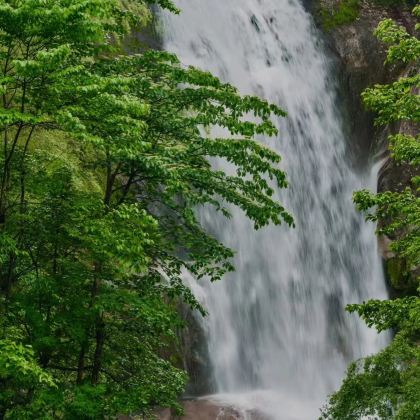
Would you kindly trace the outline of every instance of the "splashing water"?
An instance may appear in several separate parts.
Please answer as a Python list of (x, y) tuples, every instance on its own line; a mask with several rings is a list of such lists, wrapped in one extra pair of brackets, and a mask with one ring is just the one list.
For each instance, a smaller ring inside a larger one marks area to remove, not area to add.
[[(262, 140), (283, 155), (282, 166), (288, 174), (289, 190), (278, 192), (279, 198), (294, 215), (297, 227), (293, 229), (271, 226), (256, 232), (240, 210), (234, 209), (232, 220), (226, 221), (212, 211), (204, 209), (200, 214), (203, 224), (224, 243), (237, 251), (235, 259), (236, 272), (228, 275), (220, 283), (196, 285), (210, 314), (203, 322), (207, 335), (212, 368), (219, 395), (214, 399), (242, 408), (244, 415), (254, 409), (271, 419), (286, 420), (305, 420), (316, 418), (327, 395), (339, 386), (349, 361), (378, 350), (384, 341), (354, 316), (344, 312), (345, 305), (373, 297), (385, 298), (386, 290), (374, 230), (354, 209), (351, 199), (353, 191), (363, 187), (375, 188), (377, 167), (368, 168), (362, 173), (355, 173), (346, 157), (346, 136), (343, 129), (343, 115), (339, 108), (333, 63), (327, 56), (310, 16), (298, 0), (178, 0), (177, 4), (182, 10), (181, 16), (160, 15), (164, 25), (164, 48), (178, 55), (182, 62), (208, 70), (238, 87), (242, 94), (255, 94), (281, 106), (288, 112), (288, 117), (277, 122), (280, 133), (278, 138)], [(216, 162), (218, 166), (228, 170), (223, 162)]]

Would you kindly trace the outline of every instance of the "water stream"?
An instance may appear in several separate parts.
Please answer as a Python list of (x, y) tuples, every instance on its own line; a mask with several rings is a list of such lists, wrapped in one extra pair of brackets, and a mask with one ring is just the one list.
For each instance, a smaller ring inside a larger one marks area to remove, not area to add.
[(282, 166), (288, 174), (290, 189), (278, 193), (282, 201), (295, 216), (297, 228), (269, 227), (256, 232), (240, 211), (235, 209), (233, 220), (227, 221), (209, 211), (201, 211), (202, 223), (223, 242), (237, 251), (235, 259), (236, 271), (217, 284), (195, 286), (210, 314), (203, 322), (207, 332), (212, 371), (219, 394), (216, 398), (237, 406), (245, 412), (256, 409), (275, 420), (315, 420), (327, 395), (339, 385), (349, 360), (376, 351), (382, 341), (354, 316), (344, 313), (346, 303), (360, 302), (369, 297), (386, 297), (386, 291), (374, 231), (355, 210), (351, 200), (352, 192), (362, 187), (375, 188), (377, 167), (372, 167), (356, 173), (346, 157), (345, 117), (337, 95), (335, 68), (309, 15), (299, 0), (177, 0), (177, 4), (182, 10), (180, 17), (162, 13), (165, 49), (176, 53), (182, 61), (210, 71), (239, 88), (242, 93), (254, 93), (282, 106), (288, 113), (288, 118), (277, 121), (280, 131), (278, 138), (262, 139), (283, 156)]

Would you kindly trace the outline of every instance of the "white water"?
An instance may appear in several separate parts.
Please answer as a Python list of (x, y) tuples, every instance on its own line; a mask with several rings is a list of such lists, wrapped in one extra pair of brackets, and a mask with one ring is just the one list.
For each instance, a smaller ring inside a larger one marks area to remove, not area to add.
[(279, 138), (264, 140), (284, 157), (282, 165), (288, 175), (290, 189), (279, 192), (280, 199), (294, 215), (297, 229), (269, 227), (256, 233), (240, 211), (234, 210), (233, 220), (225, 221), (211, 212), (202, 211), (202, 222), (223, 242), (237, 251), (235, 261), (236, 271), (216, 284), (195, 286), (211, 314), (204, 321), (213, 373), (220, 395), (215, 398), (249, 411), (255, 409), (276, 420), (315, 419), (328, 394), (339, 386), (349, 360), (376, 351), (381, 344), (374, 331), (369, 331), (357, 318), (344, 312), (345, 305), (373, 297), (381, 298), (387, 296), (373, 228), (355, 211), (351, 200), (352, 192), (362, 187), (375, 188), (376, 168), (366, 168), (365, 175), (354, 173), (346, 159), (345, 139), (335, 86), (334, 71), (309, 15), (298, 0), (177, 0), (177, 5), (183, 10), (180, 16), (163, 15), (165, 49), (176, 53), (184, 64), (191, 64), (210, 71), (238, 87), (242, 93), (254, 93), (282, 106), (288, 113), (288, 118), (279, 120)]

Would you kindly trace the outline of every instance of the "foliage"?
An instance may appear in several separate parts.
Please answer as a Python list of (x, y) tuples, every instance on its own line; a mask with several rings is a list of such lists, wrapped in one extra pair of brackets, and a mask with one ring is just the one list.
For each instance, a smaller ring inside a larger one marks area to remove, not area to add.
[(337, 5), (330, 8), (324, 7), (320, 9), (320, 16), (322, 24), (325, 30), (330, 30), (340, 25), (347, 24), (353, 22), (357, 18), (359, 14), (360, 4), (360, 0), (340, 0)]
[[(416, 37), (412, 36), (407, 33), (406, 29), (398, 25), (392, 19), (386, 19), (380, 22), (375, 32), (375, 34), (380, 40), (389, 45), (389, 47), (386, 62), (392, 64), (399, 61), (405, 63), (407, 63), (418, 60), (420, 56), (420, 40)], [(414, 14), (419, 14), (419, 7), (414, 8)]]
[[(417, 419), (420, 415), (420, 405), (418, 396), (420, 395), (420, 314), (419, 279), (417, 278), (412, 296), (386, 301), (372, 300), (362, 304), (347, 306), (349, 312), (357, 312), (365, 321), (369, 327), (375, 327), (378, 331), (393, 330), (396, 334), (390, 345), (377, 354), (351, 364), (341, 388), (329, 398), (328, 405), (322, 410), (322, 418), (343, 420), (358, 419), (363, 417), (389, 419)], [(414, 177), (410, 185), (402, 191), (387, 191), (376, 194), (366, 191), (355, 192), (354, 200), (360, 210), (367, 212), (367, 220), (380, 221), (377, 233), (392, 238), (390, 248), (398, 259), (405, 262), (408, 270), (416, 271), (420, 263), (420, 203), (418, 195), (419, 177)], [(416, 75), (403, 77), (393, 83), (386, 85), (377, 85), (365, 91), (362, 95), (366, 106), (377, 113), (376, 123), (382, 125), (404, 121), (414, 124), (419, 122), (419, 79)], [(390, 20), (384, 20), (378, 27), (376, 33), (379, 38), (390, 45), (387, 61), (393, 63), (397, 61), (408, 63), (417, 69), (420, 54), (419, 45), (420, 41)], [(412, 169), (419, 171), (420, 138), (403, 132), (390, 137), (391, 156), (397, 162), (411, 165)], [(399, 280), (403, 283), (410, 277), (405, 277)], [(418, 6), (413, 12), (418, 16)]]
[(0, 406), (13, 409), (13, 407), (20, 404), (30, 398), (29, 394), (33, 388), (42, 389), (54, 389), (55, 384), (52, 376), (39, 366), (35, 358), (34, 352), (31, 346), (15, 342), (8, 339), (0, 340)]
[[(177, 347), (176, 331), (183, 326), (175, 311), (179, 300), (205, 313), (181, 278), (185, 268), (197, 278), (218, 280), (230, 269), (233, 252), (203, 230), (194, 212), (198, 206), (211, 206), (228, 216), (231, 204), (240, 207), (258, 229), (271, 222), (293, 224), (293, 220), (280, 203), (273, 199), (274, 186), (287, 187), (285, 175), (278, 167), (280, 156), (253, 140), (255, 135), (274, 135), (278, 132), (270, 117), (285, 115), (281, 109), (253, 96), (241, 97), (235, 88), (196, 68), (184, 68), (171, 53), (149, 51), (143, 54), (123, 55), (123, 40), (148, 21), (147, 2), (124, 0), (1, 0), (0, 5), (0, 56), (2, 73), (0, 77), (0, 129), (2, 144), (0, 155), (0, 371), (1, 377), (0, 418), (97, 419), (135, 411), (148, 414), (153, 406), (176, 407), (187, 377), (163, 356)], [(233, 165), (231, 174), (213, 169), (208, 158), (224, 159)], [(154, 2), (178, 13), (169, 0)]]
[(369, 326), (374, 326), (380, 331), (392, 328), (400, 330), (390, 345), (377, 354), (352, 363), (348, 368), (347, 375), (339, 391), (330, 398), (328, 410), (324, 412), (322, 418), (346, 420), (357, 419), (367, 416), (384, 419), (417, 419), (420, 412), (418, 393), (420, 385), (420, 366), (418, 362), (420, 355), (420, 348), (418, 344), (420, 319), (420, 300), (416, 296), (388, 301), (373, 301), (360, 305), (349, 305), (348, 310), (359, 314)]
[(418, 362), (420, 355), (420, 347), (400, 332), (388, 347), (377, 354), (351, 364), (348, 369), (346, 377), (339, 391), (330, 398), (328, 412), (323, 414), (322, 418), (346, 420), (357, 420), (363, 418), (372, 418), (406, 420), (414, 420), (418, 418), (420, 408), (418, 396), (420, 371)]

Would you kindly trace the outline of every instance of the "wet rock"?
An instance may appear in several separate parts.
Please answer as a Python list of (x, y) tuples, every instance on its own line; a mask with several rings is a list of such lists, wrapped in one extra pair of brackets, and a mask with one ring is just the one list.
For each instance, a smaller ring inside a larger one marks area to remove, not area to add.
[(389, 191), (403, 191), (406, 187), (410, 185), (410, 181), (414, 176), (419, 174), (414, 167), (404, 163), (397, 163), (389, 157), (381, 168), (379, 173), (378, 184), (378, 192)]
[[(400, 163), (392, 160), (388, 154), (387, 159), (383, 165), (379, 173), (378, 184), (378, 192), (389, 191), (395, 191), (399, 192), (403, 190), (408, 186), (410, 186), (411, 179), (415, 176), (420, 175), (419, 170), (412, 166), (404, 163)], [(420, 125), (409, 122), (403, 122), (396, 127), (392, 127), (389, 131), (389, 134), (401, 133), (415, 136), (419, 133)]]
[[(410, 33), (414, 30), (415, 21), (411, 15), (409, 7), (392, 8), (381, 6), (371, 0), (361, 0), (357, 19), (352, 22), (336, 26), (328, 31), (324, 30), (329, 47), (335, 54), (341, 65), (341, 87), (340, 98), (341, 104), (351, 116), (347, 129), (352, 146), (349, 150), (355, 166), (365, 167), (367, 159), (373, 154), (382, 152), (386, 147), (382, 130), (375, 129), (373, 123), (373, 114), (367, 112), (362, 103), (360, 95), (365, 88), (376, 83), (387, 83), (396, 78), (405, 70), (400, 65), (384, 66), (386, 55), (386, 46), (374, 36), (374, 31), (382, 19), (390, 18), (407, 28)], [(333, 10), (340, 4), (341, 0), (312, 0), (311, 9), (320, 28), (324, 29), (319, 10)]]
[(203, 327), (198, 318), (200, 315), (194, 312), (188, 307), (184, 305), (180, 305), (179, 310), (181, 316), (185, 322), (186, 326), (179, 334), (182, 362), (182, 368), (187, 371), (190, 379), (186, 391), (186, 396), (199, 396), (211, 394), (215, 391), (214, 379), (211, 373), (210, 361), (207, 345), (207, 339)]
[(158, 420), (268, 420), (268, 418), (255, 410), (251, 410), (244, 413), (233, 407), (229, 406), (224, 406), (214, 401), (201, 399), (199, 400), (192, 400), (183, 402), (184, 411), (184, 415), (180, 417), (172, 414), (169, 410), (163, 410), (156, 413)]
[[(327, 39), (331, 49), (335, 52), (342, 66), (342, 91), (347, 110), (352, 115), (351, 124), (348, 128), (352, 144), (356, 146), (356, 156), (352, 156), (362, 167), (366, 159), (375, 154), (385, 159), (384, 163), (379, 172), (378, 181), (378, 191), (401, 191), (408, 187), (413, 176), (420, 175), (412, 166), (392, 160), (388, 150), (388, 138), (390, 134), (403, 133), (415, 135), (419, 132), (419, 126), (405, 122), (398, 125), (385, 128), (374, 128), (372, 115), (365, 110), (361, 101), (361, 92), (368, 86), (379, 83), (388, 83), (399, 77), (417, 73), (417, 68), (406, 68), (400, 65), (388, 66), (384, 64), (386, 56), (386, 46), (374, 36), (374, 31), (381, 20), (391, 18), (406, 29), (410, 33), (414, 33), (416, 21), (411, 14), (411, 8), (403, 5), (396, 7), (387, 7), (379, 5), (371, 0), (361, 0), (358, 16), (354, 21), (337, 26), (326, 32)], [(389, 281), (395, 293), (403, 294), (412, 288), (413, 279), (420, 274), (420, 268), (407, 274), (405, 261), (395, 258), (389, 247), (392, 240), (398, 239), (398, 232), (392, 239), (384, 236), (378, 238), (380, 251), (385, 261), (385, 266)], [(319, 17), (319, 10), (334, 10), (342, 0), (312, 0), (311, 5), (313, 13)], [(317, 23), (322, 29), (322, 21), (318, 18)]]
[[(395, 254), (390, 250), (389, 246), (392, 240), (396, 240), (401, 239), (405, 232), (397, 232), (390, 238), (383, 236), (379, 239), (379, 248), (385, 261), (386, 272), (389, 282), (397, 296), (401, 295), (414, 293), (418, 285), (418, 278), (420, 275), (420, 266), (414, 269), (410, 269), (406, 261), (400, 258), (396, 258)], [(412, 188), (411, 181), (414, 176), (420, 176), (420, 169), (407, 164), (394, 161), (388, 154), (386, 160), (379, 172), (378, 183), (378, 192), (392, 191), (393, 192), (400, 192), (408, 187)], [(396, 127), (391, 127), (388, 133), (402, 133), (415, 136), (419, 131), (419, 125), (407, 122), (403, 122)]]
[(388, 236), (382, 235), (381, 234), (378, 238), (378, 243), (379, 251), (383, 259), (388, 260), (394, 257), (395, 257), (395, 255), (390, 249), (391, 240)]

